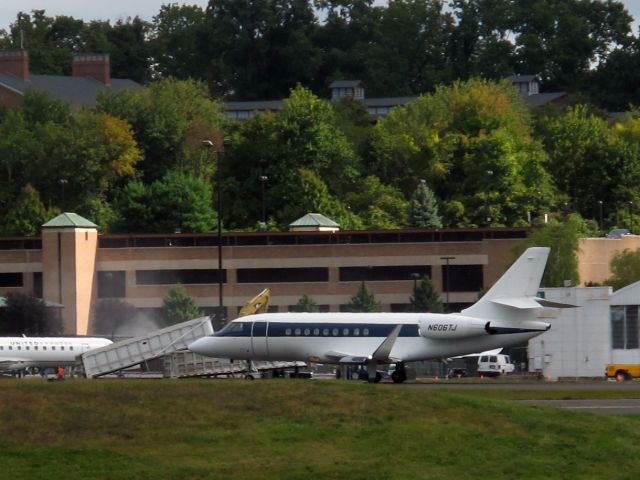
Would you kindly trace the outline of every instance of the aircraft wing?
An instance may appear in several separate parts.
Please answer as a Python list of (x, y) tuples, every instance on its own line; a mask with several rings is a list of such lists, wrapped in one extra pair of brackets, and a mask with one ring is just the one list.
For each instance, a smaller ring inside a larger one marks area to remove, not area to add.
[(340, 364), (355, 364), (359, 365), (365, 363), (371, 358), (366, 356), (353, 355), (353, 354), (332, 351), (325, 354), (325, 355)]
[(333, 351), (328, 352), (324, 355), (333, 359), (340, 364), (364, 364), (371, 360), (375, 360), (384, 363), (393, 363), (400, 360), (390, 356), (393, 347), (403, 325), (396, 325), (392, 331), (372, 353), (368, 355), (358, 355)]
[(0, 371), (4, 371), (20, 369), (25, 367), (30, 366), (29, 363), (24, 361), (24, 359), (19, 359), (3, 357), (0, 360)]
[(450, 357), (450, 359), (455, 359), (473, 357), (478, 357), (488, 355), (495, 355), (500, 354), (503, 349), (504, 348), (498, 348), (496, 349), (490, 350), (482, 352), (463, 355), (460, 356)]

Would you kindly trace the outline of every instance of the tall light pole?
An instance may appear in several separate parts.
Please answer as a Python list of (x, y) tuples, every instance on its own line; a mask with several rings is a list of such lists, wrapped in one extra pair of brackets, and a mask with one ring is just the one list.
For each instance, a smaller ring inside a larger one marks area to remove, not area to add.
[(414, 311), (417, 311), (417, 282), (420, 277), (421, 277), (420, 273), (411, 273), (410, 275), (413, 280), (413, 305)]
[(68, 181), (66, 178), (62, 178), (58, 181), (61, 186), (62, 196), (61, 208), (64, 213), (65, 211), (65, 203), (66, 205), (65, 196), (65, 188), (68, 183)]
[(450, 272), (449, 268), (450, 264), (450, 260), (455, 259), (455, 257), (453, 256), (447, 256), (443, 257), (440, 257), (441, 260), (445, 260), (446, 264), (446, 280), (445, 284), (446, 292), (446, 305), (445, 312), (449, 312), (449, 305), (450, 283)]
[(491, 216), (490, 208), (488, 204), (488, 196), (490, 191), (490, 187), (493, 174), (493, 170), (488, 169), (490, 170), (486, 170), (487, 180), (487, 187), (485, 193), (485, 210), (487, 227), (490, 227), (492, 219)]
[(265, 185), (268, 180), (268, 177), (262, 174), (259, 178), (261, 183), (262, 203), (262, 218), (261, 229), (264, 231), (268, 230), (267, 229), (266, 215), (265, 192)]
[(601, 200), (598, 201), (599, 207), (599, 228), (602, 233), (603, 231), (603, 201)]
[[(224, 138), (223, 143), (223, 149), (217, 152), (216, 178), (217, 218), (217, 239), (218, 261), (218, 279), (219, 291), (218, 320), (221, 324), (225, 323), (224, 307), (223, 300), (223, 276), (222, 253), (222, 214), (221, 191), (221, 159), (225, 149), (232, 144), (228, 138)], [(215, 145), (211, 140), (203, 140), (202, 143), (204, 147), (210, 150), (214, 149)]]
[(629, 229), (630, 233), (633, 233), (633, 201), (629, 201)]

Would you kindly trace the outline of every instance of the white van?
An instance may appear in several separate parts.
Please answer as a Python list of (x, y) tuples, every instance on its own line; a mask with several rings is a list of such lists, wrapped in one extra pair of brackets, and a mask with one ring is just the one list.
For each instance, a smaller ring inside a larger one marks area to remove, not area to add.
[(494, 355), (481, 355), (478, 359), (478, 374), (481, 376), (496, 376), (513, 372), (515, 367), (511, 361), (509, 355), (499, 354)]

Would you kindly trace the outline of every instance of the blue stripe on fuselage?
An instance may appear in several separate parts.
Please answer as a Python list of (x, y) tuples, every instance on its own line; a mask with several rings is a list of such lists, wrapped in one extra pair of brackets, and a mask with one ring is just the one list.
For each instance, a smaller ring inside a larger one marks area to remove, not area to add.
[[(287, 322), (270, 322), (268, 326), (266, 336), (270, 338), (277, 337), (351, 337), (355, 338), (366, 337), (387, 337), (397, 325), (395, 324), (348, 323), (309, 323)], [(232, 329), (227, 327), (213, 334), (213, 336), (228, 337), (252, 337), (252, 327), (255, 336), (264, 337), (266, 322), (237, 322)], [(417, 324), (403, 324), (399, 337), (419, 337)]]

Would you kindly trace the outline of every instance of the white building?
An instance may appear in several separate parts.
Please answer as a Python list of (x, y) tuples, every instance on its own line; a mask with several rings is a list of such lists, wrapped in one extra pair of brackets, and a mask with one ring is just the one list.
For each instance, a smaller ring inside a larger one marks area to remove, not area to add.
[(560, 378), (603, 377), (607, 363), (627, 363), (640, 364), (639, 332), (638, 323), (638, 305), (640, 305), (640, 281), (614, 292), (610, 287), (582, 287), (541, 289), (546, 299), (563, 303), (576, 305), (580, 308), (558, 309), (550, 309), (540, 313), (551, 325), (551, 329), (528, 342), (529, 372), (539, 372), (547, 378), (556, 379)]

